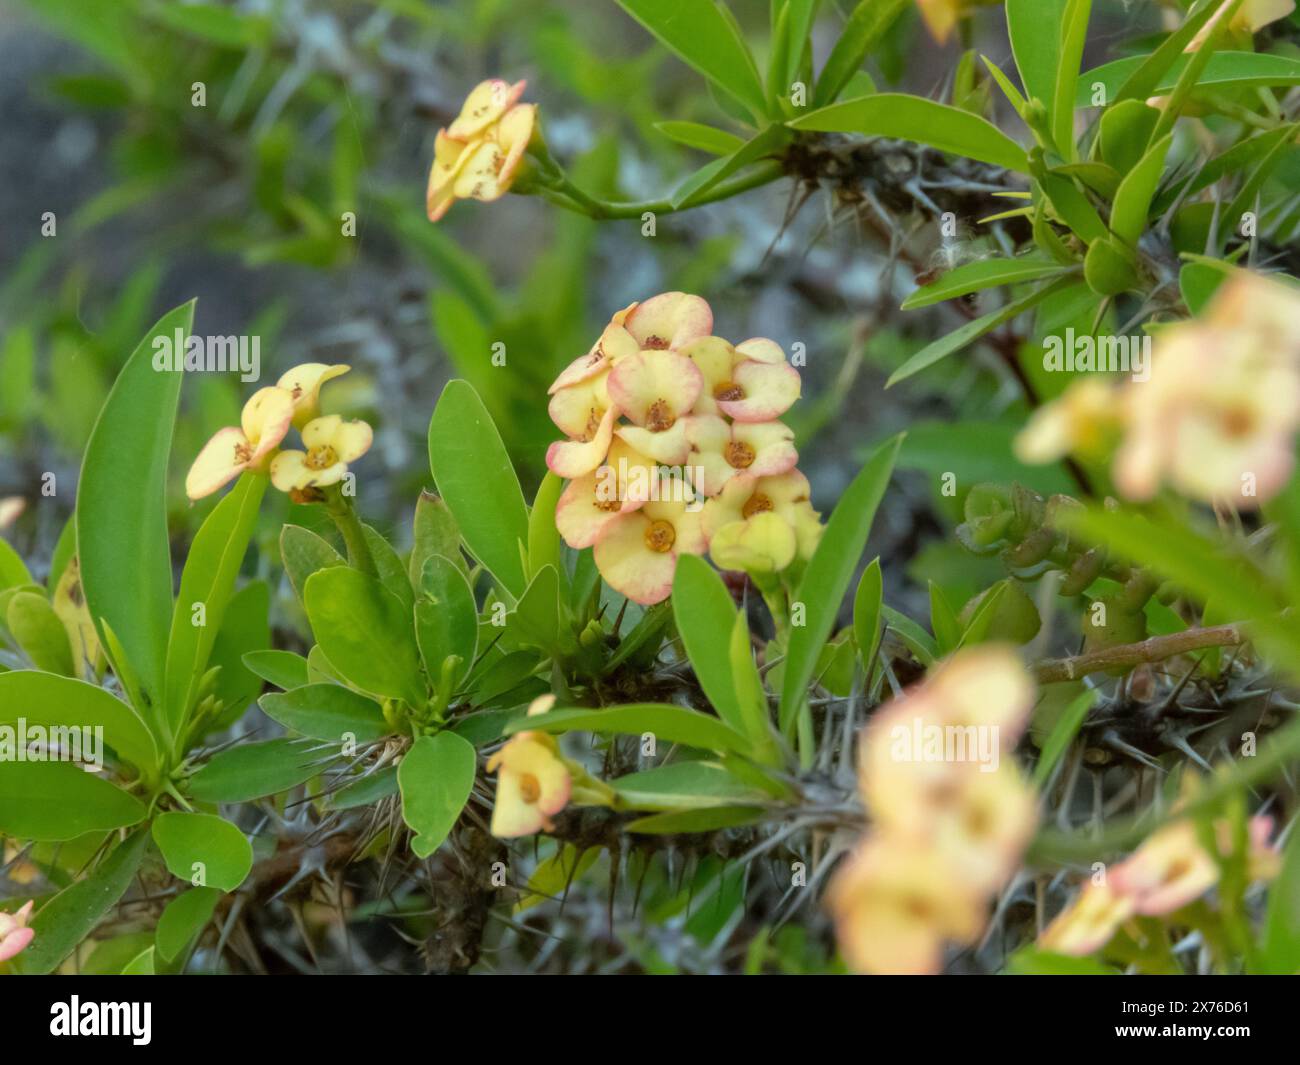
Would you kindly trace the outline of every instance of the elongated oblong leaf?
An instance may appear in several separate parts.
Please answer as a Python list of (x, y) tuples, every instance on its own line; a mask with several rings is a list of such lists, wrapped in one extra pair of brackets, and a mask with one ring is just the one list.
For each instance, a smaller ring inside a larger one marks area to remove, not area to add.
[(909, 310), (927, 306), (988, 288), (1031, 281), (1062, 272), (1062, 266), (1052, 260), (1035, 257), (981, 260), (957, 267), (936, 280), (913, 293), (902, 303), (901, 309)]
[(738, 700), (730, 663), (729, 642), (737, 611), (731, 596), (716, 571), (701, 557), (684, 554), (679, 560), (673, 583), (672, 601), (674, 617), (696, 677), (719, 717), (738, 732), (745, 732), (745, 719)]
[(909, 0), (859, 0), (836, 42), (820, 74), (813, 95), (813, 106), (822, 108), (835, 100), (857, 71), (873, 46), (883, 37), (906, 7), (910, 6)]
[(481, 562), (512, 597), (519, 598), (526, 584), (522, 555), (528, 543), (528, 517), (522, 491), (501, 438), (477, 392), (464, 380), (453, 380), (443, 389), (430, 423), (428, 441), (432, 473), (440, 493), (453, 514), (469, 551)]
[(69, 762), (22, 762), (3, 760), (0, 764), (0, 832), (21, 840), (64, 841), (95, 831), (105, 831), (137, 824), (146, 817), (146, 808), (138, 799), (105, 780)]
[(192, 301), (163, 316), (130, 356), (111, 390), (88, 441), (78, 487), (76, 517), (83, 592), (92, 618), (111, 627), (147, 698), (157, 704), (163, 697), (166, 648), (172, 613), (172, 581), (166, 518), (166, 474), (182, 380), (180, 369), (154, 368), (156, 339), (181, 352), (193, 321), (194, 305)]
[[(1300, 85), (1300, 60), (1278, 55), (1262, 53), (1220, 51), (1211, 56), (1197, 79), (1196, 87), (1217, 90), (1263, 86)], [(1107, 99), (1116, 99), (1121, 85), (1137, 71), (1145, 57), (1138, 56), (1118, 60), (1080, 74), (1075, 104), (1084, 108), (1090, 104), (1097, 84), (1104, 85)], [(1192, 56), (1180, 55), (1150, 91), (1150, 95), (1166, 95), (1173, 90)]]
[(280, 693), (267, 693), (258, 703), (267, 715), (287, 728), (304, 736), (330, 743), (341, 743), (349, 736), (358, 743), (368, 743), (388, 735), (392, 730), (385, 719), (379, 704), (359, 693), (335, 684), (310, 684)]
[(611, 733), (634, 734), (651, 733), (658, 740), (722, 752), (748, 753), (751, 744), (747, 738), (720, 721), (696, 711), (669, 704), (625, 704), (597, 710), (563, 709), (517, 719), (506, 726), (505, 732), (509, 734), (528, 729), (550, 732), (588, 731), (599, 734)]
[(891, 93), (873, 95), (828, 106), (789, 122), (790, 127), (828, 132), (853, 132), (871, 136), (893, 137), (928, 145), (939, 150), (1025, 173), (1029, 170), (1028, 156), (1022, 147), (986, 120), (967, 111), (915, 96)]
[(903, 437), (901, 433), (879, 447), (844, 493), (829, 520), (817, 549), (809, 563), (796, 594), (796, 601), (804, 605), (804, 625), (792, 627), (787, 650), (780, 705), (780, 723), (783, 733), (789, 730), (805, 698), (821, 651), (831, 633), (841, 604), (866, 543), (875, 514), (890, 480)]
[(753, 59), (730, 12), (713, 0), (617, 0), (622, 7), (682, 60), (744, 106), (757, 119), (763, 116), (767, 109), (762, 81)]
[(189, 791), (199, 801), (232, 803), (245, 802), (283, 792), (296, 787), (321, 771), (317, 763), (321, 756), (308, 741), (280, 738), (257, 743), (243, 743), (214, 755), (189, 781)]

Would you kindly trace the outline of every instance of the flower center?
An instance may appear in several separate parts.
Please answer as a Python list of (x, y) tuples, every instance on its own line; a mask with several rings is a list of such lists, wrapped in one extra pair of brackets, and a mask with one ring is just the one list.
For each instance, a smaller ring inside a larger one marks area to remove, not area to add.
[(646, 420), (646, 428), (653, 432), (665, 432), (675, 424), (676, 418), (667, 400), (659, 399), (650, 405), (647, 411)]
[(756, 491), (742, 507), (742, 516), (747, 519), (759, 513), (774, 511), (774, 505), (770, 498)]
[(756, 452), (751, 445), (743, 441), (730, 441), (724, 449), (724, 456), (729, 465), (736, 469), (746, 469), (752, 465), (756, 457)]
[(620, 502), (616, 499), (604, 499), (598, 498), (594, 500), (594, 506), (599, 510), (607, 513), (619, 511), (621, 507)]
[(667, 350), (670, 346), (670, 341), (657, 335), (649, 335), (643, 343), (643, 348), (653, 350)]
[(535, 804), (541, 796), (541, 786), (536, 776), (529, 773), (523, 773), (519, 775), (518, 784), (521, 797), (526, 804)]
[(237, 443), (234, 447), (234, 454), (235, 462), (239, 464), (247, 463), (251, 460), (253, 453), (252, 447), (246, 443)]
[(338, 460), (337, 453), (331, 445), (317, 445), (308, 450), (304, 463), (307, 468), (315, 470), (323, 470), (335, 464)]
[(714, 399), (720, 401), (739, 401), (746, 398), (746, 394), (742, 386), (733, 382), (727, 381), (716, 386), (713, 392)]
[(1254, 419), (1250, 410), (1243, 406), (1236, 406), (1225, 411), (1222, 420), (1222, 426), (1225, 434), (1231, 438), (1238, 439), (1248, 435), (1254, 424)]
[(649, 549), (657, 553), (666, 553), (671, 549), (675, 541), (676, 534), (673, 525), (666, 521), (660, 520), (653, 520), (644, 533), (644, 541)]
[(589, 414), (584, 434), (582, 437), (582, 442), (590, 442), (599, 430), (603, 415), (604, 414), (595, 407), (589, 409)]

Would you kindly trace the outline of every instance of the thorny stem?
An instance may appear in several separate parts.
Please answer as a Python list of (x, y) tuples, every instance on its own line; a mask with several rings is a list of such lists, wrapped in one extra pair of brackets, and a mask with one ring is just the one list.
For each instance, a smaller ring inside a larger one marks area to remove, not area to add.
[(379, 576), (365, 536), (364, 530), (350, 499), (344, 495), (337, 484), (322, 489), (324, 496), (324, 506), (344, 539), (350, 563), (356, 568), (373, 577)]
[(1044, 660), (1031, 667), (1038, 684), (1050, 684), (1076, 680), (1090, 673), (1125, 668), (1160, 661), (1191, 651), (1214, 647), (1237, 646), (1246, 640), (1239, 622), (1220, 626), (1188, 629), (1174, 634), (1153, 637), (1137, 643), (1111, 647), (1066, 658)]

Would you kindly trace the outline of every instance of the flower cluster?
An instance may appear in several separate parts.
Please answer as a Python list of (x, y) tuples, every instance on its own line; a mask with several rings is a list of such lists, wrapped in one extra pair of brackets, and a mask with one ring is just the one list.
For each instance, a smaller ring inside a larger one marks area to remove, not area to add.
[(557, 505), (556, 526), (573, 549), (593, 547), (597, 566), (607, 583), (633, 601), (649, 606), (668, 597), (679, 554), (711, 551), (718, 566), (760, 574), (784, 570), (797, 558), (809, 558), (822, 531), (817, 513), (811, 508), (808, 481), (797, 471), (793, 432), (779, 419), (800, 396), (801, 378), (777, 343), (760, 337), (735, 345), (712, 334), (713, 312), (701, 297), (671, 291), (617, 312), (589, 352), (568, 365), (550, 388), (549, 414), (567, 438), (552, 444), (546, 453), (549, 469), (570, 481)]
[[(542, 829), (550, 831), (553, 826), (550, 819), (568, 804), (573, 788), (573, 777), (554, 737), (539, 731), (523, 731), (514, 735), (488, 760), (487, 772), (500, 772), (490, 829), (495, 836), (507, 838), (532, 834)], [(534, 700), (527, 711), (529, 716), (547, 712), (556, 702), (555, 695), (543, 695)]]
[[(1103, 948), (1124, 923), (1137, 916), (1154, 917), (1168, 915), (1191, 903), (1217, 884), (1220, 874), (1220, 859), (1231, 852), (1231, 826), (1226, 820), (1214, 823), (1214, 834), (1218, 858), (1205, 849), (1193, 820), (1185, 818), (1173, 821), (1150, 836), (1132, 856), (1088, 884), (1071, 905), (1056, 918), (1040, 937), (1039, 946), (1058, 953), (1081, 957)], [(1247, 876), (1252, 880), (1271, 879), (1280, 869), (1280, 857), (1268, 842), (1274, 825), (1270, 816), (1251, 817), (1248, 826)]]
[(28, 902), (14, 914), (0, 912), (0, 964), (14, 957), (28, 946), (36, 934), (27, 924), (34, 905), (32, 901)]
[(1285, 485), (1294, 464), (1294, 437), (1300, 425), (1300, 290), (1242, 270), (1226, 280), (1201, 318), (1164, 327), (1156, 337), (1150, 379), (1116, 385), (1091, 377), (1073, 384), (1060, 399), (1040, 409), (1017, 440), (1017, 452), (1025, 462), (1049, 462), (1072, 452), (1086, 458), (1103, 458), (1113, 440), (1120, 440), (1112, 471), (1118, 490), (1135, 501), (1152, 498), (1164, 480), (1192, 498), (1251, 510)]
[[(284, 374), (275, 386), (262, 387), (244, 404), (239, 427), (222, 428), (210, 439), (195, 460), (186, 478), (186, 493), (192, 501), (209, 495), (246, 471), (269, 475), (275, 487), (293, 495), (339, 483), (348, 471), (348, 464), (363, 456), (372, 445), (372, 428), (361, 420), (345, 420), (337, 415), (319, 416), (319, 392), (324, 383), (349, 371), (349, 366), (305, 362)], [(280, 450), (280, 446), (292, 426), (299, 428), (305, 450)]]
[(959, 652), (918, 688), (898, 698), (874, 715), (865, 732), (860, 751), (859, 782), (874, 826), (837, 874), (828, 896), (843, 954), (855, 969), (871, 973), (917, 974), (938, 972), (942, 964), (945, 940), (974, 945), (985, 926), (988, 902), (1011, 878), (1037, 823), (1036, 793), (1007, 756), (1025, 727), (1034, 699), (1033, 686), (1017, 656), (1008, 648), (985, 646)]
[(437, 134), (434, 159), (429, 178), (426, 199), (428, 217), (431, 222), (439, 221), (456, 199), (474, 199), (486, 202), (494, 201), (510, 190), (533, 135), (536, 119), (536, 105), (518, 103), (527, 83), (522, 80), (512, 85), (500, 79), (491, 79), (478, 84), (466, 99), (456, 120)]

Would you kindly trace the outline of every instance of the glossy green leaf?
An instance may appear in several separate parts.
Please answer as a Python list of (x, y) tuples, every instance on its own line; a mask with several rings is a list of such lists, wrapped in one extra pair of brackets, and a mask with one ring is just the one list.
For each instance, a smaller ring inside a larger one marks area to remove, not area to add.
[(562, 575), (564, 570), (561, 552), (561, 541), (555, 518), (556, 507), (565, 486), (564, 480), (548, 470), (540, 484), (529, 512), (528, 539), (528, 575), (531, 580), (548, 564)]
[(1039, 99), (1045, 106), (1051, 106), (1055, 96), (1058, 72), (1061, 68), (1062, 29), (1068, 0), (1006, 0), (1005, 8), (1009, 35), (1013, 53), (1026, 97)]
[(209, 657), (256, 522), (262, 498), (268, 484), (268, 477), (245, 473), (208, 516), (199, 529), (189, 549), (172, 618), (166, 660), (165, 700), (170, 732), (179, 735), (209, 661)]
[(844, 493), (829, 520), (817, 549), (809, 563), (793, 600), (804, 607), (805, 624), (792, 627), (788, 643), (780, 703), (780, 730), (787, 735), (806, 696), (821, 649), (831, 634), (838, 612), (862, 553), (877, 509), (888, 485), (903, 437), (901, 433), (879, 447)]
[(1107, 109), (1100, 119), (1099, 133), (1101, 154), (1107, 163), (1122, 174), (1126, 174), (1137, 166), (1147, 152), (1151, 134), (1159, 118), (1159, 111), (1140, 100), (1126, 100)]
[(0, 590), (34, 584), (33, 579), (26, 565), (12, 546), (5, 540), (0, 537)]
[(735, 685), (737, 699), (743, 720), (743, 732), (750, 740), (756, 761), (768, 765), (780, 765), (782, 758), (772, 727), (768, 697), (755, 661), (748, 618), (738, 611), (733, 622), (729, 650), (731, 670)]
[(1260, 955), (1263, 971), (1272, 975), (1294, 975), (1300, 972), (1300, 833), (1293, 827), (1282, 857), (1282, 870), (1269, 888), (1268, 901), (1260, 947)]
[(293, 588), (299, 599), (303, 598), (306, 581), (311, 575), (325, 568), (348, 565), (346, 560), (329, 542), (317, 534), (300, 526), (285, 524), (280, 535), (280, 547), (282, 564)]
[(875, 558), (864, 570), (855, 594), (853, 612), (854, 636), (863, 668), (870, 674), (873, 668), (883, 633), (881, 621), (881, 612), (883, 592), (883, 580), (880, 558)]
[(706, 750), (725, 752), (748, 753), (751, 747), (748, 739), (719, 720), (696, 711), (673, 705), (645, 703), (616, 705), (597, 710), (577, 709), (560, 709), (515, 720), (506, 727), (507, 734), (529, 729), (552, 733), (587, 731), (599, 734), (653, 734), (658, 742), (680, 743)]
[(415, 617), (417, 640), (430, 680), (440, 680), (443, 661), (453, 654), (461, 659), (452, 677), (452, 690), (458, 690), (476, 660), (478, 639), (478, 614), (472, 590), (461, 571), (449, 559), (434, 555), (426, 561), (420, 582), (420, 597), (416, 602)]
[(871, 50), (889, 30), (903, 11), (912, 5), (906, 0), (859, 0), (841, 31), (816, 83), (812, 102), (814, 107), (824, 107), (836, 100)]
[(1110, 222), (1110, 228), (1118, 237), (1134, 246), (1146, 228), (1148, 212), (1164, 171), (1164, 163), (1173, 138), (1171, 133), (1152, 146), (1137, 164), (1126, 174), (1113, 200)]
[(730, 662), (729, 645), (732, 628), (738, 613), (733, 600), (718, 574), (701, 556), (683, 555), (679, 559), (673, 582), (672, 603), (675, 621), (695, 674), (710, 703), (720, 718), (738, 732), (745, 732), (745, 719), (738, 700)]
[(1222, 8), (1221, 0), (1200, 0), (1200, 6), (1190, 13), (1181, 26), (1167, 37), (1150, 55), (1138, 57), (1131, 71), (1108, 99), (1113, 105), (1133, 101), (1143, 101), (1154, 94), (1161, 80), (1177, 60), (1184, 55), (1189, 44), (1212, 15)]
[(324, 756), (311, 742), (279, 738), (256, 743), (244, 743), (215, 754), (189, 780), (189, 793), (201, 802), (231, 803), (246, 802), (287, 791), (300, 785), (321, 771), (320, 761)]
[[(1300, 60), (1278, 55), (1262, 53), (1221, 51), (1213, 54), (1197, 79), (1196, 87), (1217, 90), (1253, 87), (1300, 85)], [(1108, 99), (1116, 99), (1120, 86), (1142, 63), (1144, 57), (1131, 57), (1109, 63), (1080, 75), (1076, 102), (1078, 106), (1089, 106), (1095, 83), (1104, 84)], [(1175, 89), (1178, 79), (1187, 68), (1189, 56), (1180, 54), (1149, 95), (1168, 95)]]
[(1052, 260), (1035, 257), (1025, 257), (1013, 259), (994, 259), (973, 261), (951, 270), (935, 281), (919, 289), (904, 300), (900, 309), (909, 310), (928, 306), (988, 288), (1021, 283), (1061, 273), (1062, 267)]
[(145, 818), (147, 809), (139, 800), (106, 780), (70, 762), (19, 762), (10, 760), (12, 743), (0, 732), (0, 751), (4, 751), (4, 760), (0, 760), (0, 832), (21, 840), (54, 841), (70, 840), (90, 832), (111, 830), (137, 824)]
[(698, 123), (686, 121), (667, 121), (654, 123), (654, 128), (675, 142), (719, 156), (730, 155), (744, 145), (744, 139), (724, 130)]
[(1086, 39), (1092, 0), (1068, 0), (1062, 17), (1061, 38), (1057, 63), (1056, 82), (1052, 99), (1051, 114), (1053, 137), (1059, 154), (1069, 162), (1078, 156), (1074, 133), (1074, 99), (1076, 86)]
[(445, 731), (435, 735), (419, 737), (403, 757), (398, 769), (398, 781), (401, 793), (403, 819), (415, 834), (411, 844), (412, 852), (424, 859), (433, 854), (449, 835), (470, 796), (476, 774), (477, 758), (474, 747), (460, 736)]
[(402, 603), (374, 578), (351, 567), (338, 566), (320, 570), (306, 580), (304, 602), (316, 641), (333, 667), (357, 687), (372, 694), (404, 699), (413, 706), (423, 705), (425, 690), (411, 616)]
[(452, 512), (471, 555), (484, 565), (512, 597), (521, 595), (526, 584), (522, 556), (528, 541), (528, 517), (521, 489), (500, 435), (474, 389), (465, 381), (453, 380), (444, 388), (431, 419), (428, 438), (431, 467), (439, 491)]
[(892, 93), (880, 94), (830, 105), (789, 122), (792, 128), (892, 137), (928, 145), (943, 151), (1024, 173), (1029, 171), (1028, 157), (1022, 147), (986, 120), (969, 112), (916, 96)]
[(197, 887), (209, 887), (232, 892), (243, 882), (251, 869), (253, 858), (252, 846), (241, 830), (229, 821), (211, 814), (180, 812), (167, 812), (155, 818), (152, 825), (153, 837), (161, 852), (168, 870), (176, 877)]
[(304, 657), (293, 652), (277, 650), (264, 650), (243, 654), (243, 662), (248, 669), (262, 679), (284, 690), (288, 690), (309, 684), (307, 661)]
[(758, 70), (734, 19), (726, 8), (711, 0), (618, 0), (618, 4), (682, 60), (742, 105), (754, 118), (761, 118), (767, 111), (765, 94)]
[(1038, 761), (1034, 768), (1032, 780), (1035, 788), (1040, 790), (1045, 787), (1054, 769), (1077, 735), (1097, 699), (1097, 691), (1087, 688), (1072, 700), (1057, 720), (1042, 746)]
[(929, 590), (931, 627), (934, 634), (939, 657), (949, 655), (961, 642), (962, 630), (954, 611), (939, 587), (935, 582), (929, 581)]
[(30, 725), (103, 728), (103, 742), (126, 761), (148, 773), (156, 766), (158, 754), (152, 735), (137, 713), (131, 706), (100, 687), (67, 677), (32, 670), (16, 670), (0, 674), (0, 727), (16, 724), (21, 717)]
[(789, 132), (783, 125), (775, 124), (767, 127), (730, 154), (706, 164), (680, 184), (672, 193), (671, 201), (673, 208), (679, 208), (707, 192), (726, 178), (776, 152), (792, 138)]
[(418, 588), (426, 560), (435, 555), (442, 555), (464, 570), (464, 562), (460, 552), (460, 533), (450, 509), (443, 500), (433, 493), (422, 491), (416, 505), (413, 523), (413, 546), (408, 565), (408, 575), (412, 586)]
[(761, 802), (765, 796), (737, 779), (720, 763), (704, 761), (689, 761), (670, 764), (623, 776), (611, 782), (620, 798), (631, 809), (660, 811), (701, 808)]
[(132, 834), (89, 874), (66, 887), (41, 907), (30, 923), (36, 935), (19, 960), (23, 973), (44, 974), (53, 972), (81, 941), (87, 937), (125, 893), (134, 879), (148, 848), (150, 834), (146, 827)]
[(69, 677), (75, 675), (75, 666), (68, 631), (44, 594), (33, 591), (19, 590), (9, 598), (5, 618), (9, 631), (36, 669)]
[(263, 695), (258, 703), (266, 714), (289, 730), (310, 738), (330, 743), (342, 743), (349, 740), (359, 744), (370, 743), (390, 734), (393, 730), (385, 719), (380, 704), (348, 688), (333, 684), (317, 683), (294, 688), (288, 691)]
[(166, 475), (183, 372), (154, 367), (156, 338), (183, 349), (193, 321), (193, 301), (166, 314), (150, 331), (124, 365), (91, 432), (78, 485), (76, 512), (83, 592), (92, 617), (111, 627), (146, 696), (155, 705), (163, 697), (166, 648), (172, 613), (172, 576), (166, 517)]
[(749, 805), (722, 805), (700, 809), (662, 812), (628, 822), (623, 826), (626, 831), (639, 834), (670, 834), (708, 832), (755, 823), (764, 816), (765, 810), (761, 807)]
[(222, 892), (214, 887), (193, 887), (170, 900), (159, 918), (156, 933), (156, 950), (163, 961), (170, 962), (180, 957), (211, 919)]

